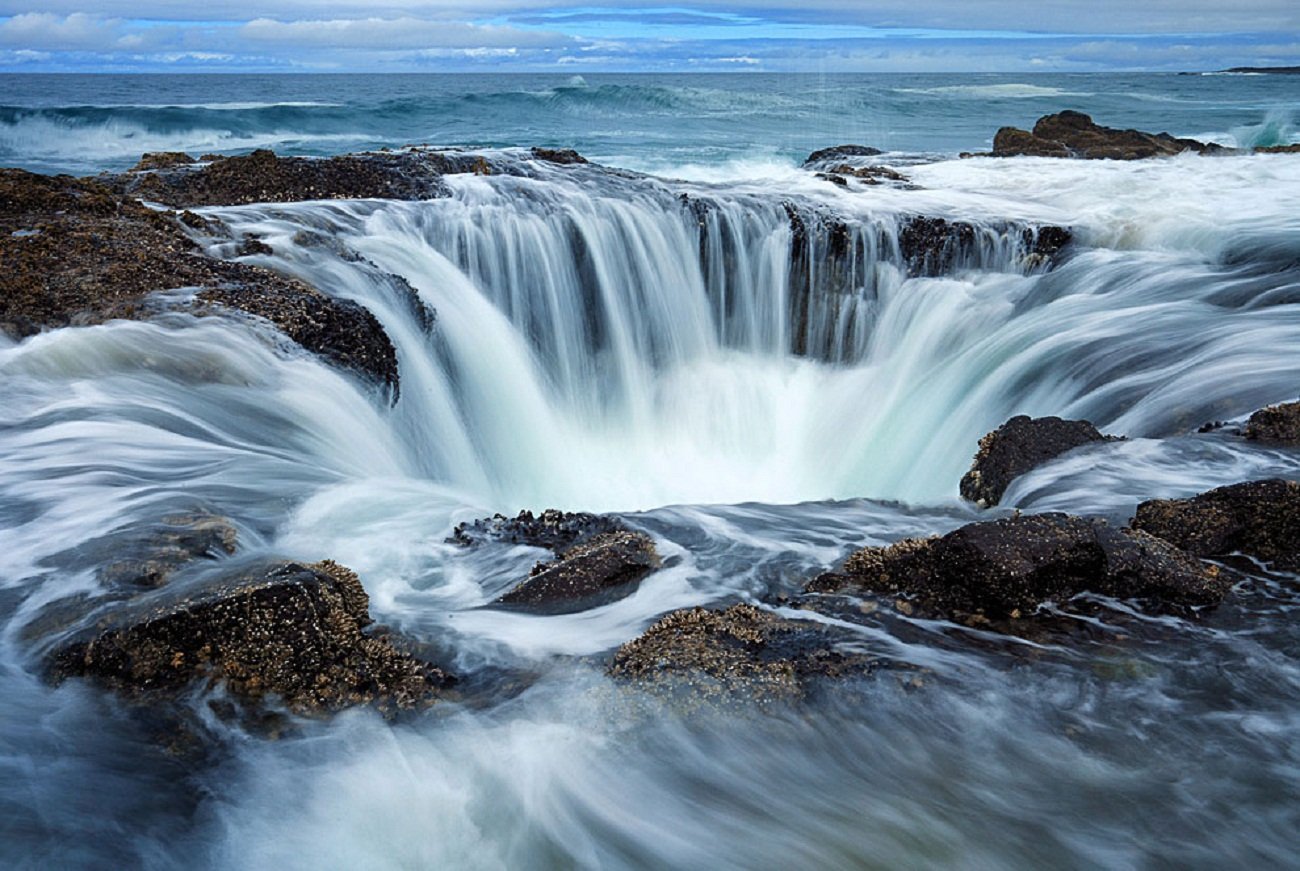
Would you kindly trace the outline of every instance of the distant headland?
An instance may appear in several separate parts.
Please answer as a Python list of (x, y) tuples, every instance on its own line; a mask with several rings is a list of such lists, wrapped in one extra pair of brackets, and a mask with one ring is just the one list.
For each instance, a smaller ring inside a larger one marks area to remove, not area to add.
[(1273, 75), (1300, 75), (1300, 66), (1279, 66), (1277, 67), (1237, 67), (1211, 72), (1184, 72), (1179, 75), (1248, 74)]

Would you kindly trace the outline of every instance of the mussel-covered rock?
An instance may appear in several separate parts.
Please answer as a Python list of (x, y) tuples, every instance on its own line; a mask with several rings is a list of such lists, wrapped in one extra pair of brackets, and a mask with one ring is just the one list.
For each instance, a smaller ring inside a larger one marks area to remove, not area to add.
[(1131, 526), (1168, 541), (1189, 552), (1202, 556), (1217, 556), (1241, 552), (1290, 570), (1300, 569), (1300, 483), (1279, 478), (1234, 484), (1211, 490), (1189, 499), (1150, 500), (1138, 506)]
[(1010, 419), (999, 428), (985, 435), (981, 440), (971, 468), (960, 481), (960, 493), (964, 498), (984, 506), (996, 506), (1013, 480), (1045, 462), (1083, 445), (1101, 441), (1116, 440), (1111, 436), (1102, 435), (1090, 422), (1053, 417), (1033, 418), (1021, 415)]
[(561, 552), (557, 560), (535, 564), (528, 578), (493, 602), (494, 606), (552, 614), (577, 612), (618, 600), (632, 594), (642, 579), (659, 567), (660, 559), (652, 539), (643, 533), (621, 531), (603, 533)]
[(691, 608), (667, 614), (642, 635), (619, 648), (606, 670), (613, 677), (670, 698), (689, 697), (698, 701), (725, 702), (737, 697), (758, 703), (801, 699), (816, 680), (869, 675), (876, 667), (876, 659), (864, 653), (848, 632), (818, 622), (789, 619), (746, 603), (721, 610)]
[(1133, 129), (1117, 129), (1098, 125), (1086, 114), (1070, 110), (1044, 116), (1037, 121), (1032, 132), (1010, 127), (1000, 129), (994, 139), (993, 154), (997, 156), (1031, 156), (1131, 160), (1160, 156), (1170, 156), (1186, 152), (1205, 154), (1223, 153), (1231, 150), (1215, 144), (1174, 137), (1167, 133), (1153, 134)]
[(489, 518), (458, 524), (448, 541), (468, 547), (494, 541), (544, 548), (558, 553), (601, 534), (627, 530), (617, 518), (583, 512), (566, 512), (547, 508), (539, 516), (528, 510), (521, 511), (514, 519), (499, 514)]
[(1145, 532), (1110, 527), (1105, 521), (1062, 514), (1023, 515), (965, 526), (940, 538), (903, 540), (887, 547), (868, 547), (849, 556), (841, 573), (823, 575), (807, 585), (810, 592), (855, 591), (904, 594), (924, 613), (964, 622), (976, 614), (992, 620), (1029, 614), (1047, 601), (1061, 602), (1083, 592), (1145, 601), (1154, 607), (1180, 609), (1218, 604), (1232, 584), (1213, 567)]
[(1245, 431), (1246, 438), (1267, 443), (1295, 446), (1300, 446), (1300, 402), (1292, 402), (1267, 407), (1254, 412), (1249, 419)]
[(362, 632), (370, 622), (367, 595), (355, 573), (329, 560), (315, 564), (279, 563), (241, 572), (190, 596), (173, 596), (141, 606), (121, 608), (86, 637), (65, 645), (53, 654), (50, 676), (57, 681), (78, 676), (87, 677), (133, 697), (173, 697), (201, 681), (221, 685), (236, 699), (254, 704), (275, 696), (291, 710), (305, 714), (330, 713), (356, 704), (374, 704), (385, 710), (417, 708), (432, 703), (451, 680), (444, 672), (397, 649), (388, 638)]

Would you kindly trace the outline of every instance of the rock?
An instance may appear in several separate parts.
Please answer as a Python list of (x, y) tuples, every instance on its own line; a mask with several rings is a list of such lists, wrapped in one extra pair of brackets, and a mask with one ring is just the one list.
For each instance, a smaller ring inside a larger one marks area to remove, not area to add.
[(489, 541), (496, 541), (545, 548), (558, 553), (601, 534), (628, 530), (620, 520), (610, 517), (582, 512), (570, 513), (546, 508), (539, 517), (526, 510), (520, 512), (513, 520), (500, 515), (457, 525), (447, 542), (470, 547)]
[(866, 146), (848, 144), (818, 150), (811, 153), (803, 163), (803, 167), (810, 167), (814, 165), (844, 158), (877, 156), (884, 153), (878, 149)]
[(1257, 147), (1252, 150), (1256, 153), (1275, 154), (1293, 154), (1300, 153), (1300, 143), (1295, 144), (1266, 146)]
[(276, 202), (280, 203), (332, 199), (381, 198), (407, 200), (421, 200), (448, 196), (449, 190), (440, 176), (455, 163), (433, 152), (406, 150), (401, 152), (353, 154), (326, 158), (282, 157), (263, 149), (244, 156), (214, 157), (209, 164), (195, 167), (172, 164), (146, 172), (131, 172), (108, 180), (120, 192), (174, 207), (191, 207)]
[(129, 172), (141, 172), (151, 170), (168, 169), (180, 166), (187, 166), (196, 163), (195, 159), (188, 154), (181, 152), (156, 152), (144, 154), (136, 165), (129, 170)]
[(715, 703), (741, 698), (760, 703), (797, 701), (805, 696), (815, 681), (825, 678), (844, 678), (869, 675), (878, 665), (875, 659), (863, 653), (850, 632), (818, 622), (788, 619), (746, 603), (721, 610), (694, 608), (669, 613), (639, 637), (619, 647), (607, 668), (608, 675), (659, 695)]
[(156, 587), (164, 585), (179, 568), (196, 560), (234, 554), (237, 546), (237, 530), (227, 518), (209, 514), (168, 515), (161, 522), (135, 526), (112, 534), (106, 542), (116, 555), (125, 551), (133, 555), (103, 563), (98, 570), (99, 581), (109, 586)]
[(541, 562), (534, 566), (528, 578), (493, 602), (493, 606), (550, 614), (572, 613), (603, 605), (630, 595), (642, 579), (660, 566), (660, 559), (652, 539), (643, 533), (621, 531), (604, 533), (565, 551), (554, 562)]
[(177, 697), (199, 681), (221, 685), (239, 701), (259, 705), (276, 696), (291, 710), (303, 714), (331, 713), (353, 705), (374, 704), (386, 711), (423, 707), (432, 703), (453, 680), (440, 670), (398, 650), (388, 638), (362, 633), (369, 623), (368, 598), (355, 573), (329, 560), (315, 564), (279, 563), (238, 574), (196, 596), (181, 598), (118, 614), (111, 627), (98, 629), (92, 637), (65, 645), (53, 654), (50, 677), (57, 682), (76, 676), (88, 677), (131, 697)]
[(1132, 526), (1165, 540), (1198, 556), (1218, 556), (1241, 552), (1275, 564), (1284, 570), (1300, 570), (1300, 483), (1279, 479), (1269, 479), (1235, 484), (1211, 490), (1189, 499), (1151, 500), (1138, 505)]
[(940, 217), (912, 216), (901, 226), (898, 237), (900, 252), (911, 274), (929, 276), (940, 275), (952, 269), (953, 265), (967, 252), (971, 250), (977, 238), (976, 228), (968, 222), (952, 221)]
[(823, 575), (808, 584), (808, 592), (863, 591), (911, 596), (911, 604), (924, 613), (966, 623), (974, 614), (992, 620), (1027, 615), (1047, 601), (1062, 602), (1082, 592), (1144, 600), (1158, 608), (1182, 609), (1218, 604), (1232, 584), (1216, 570), (1146, 532), (1111, 528), (1105, 521), (1060, 514), (1014, 516), (996, 521), (969, 524), (940, 538), (903, 540), (887, 547), (868, 547), (851, 554), (840, 573)]
[(888, 167), (875, 165), (858, 167), (847, 164), (836, 164), (817, 174), (817, 177), (831, 182), (841, 186), (848, 186), (847, 178), (852, 177), (867, 185), (874, 186), (892, 182), (897, 186), (910, 186), (910, 180), (902, 174)]
[(1099, 441), (1115, 441), (1116, 437), (1103, 435), (1088, 421), (1062, 420), (1057, 417), (1031, 418), (1020, 414), (982, 438), (971, 468), (962, 478), (959, 489), (962, 497), (986, 507), (997, 505), (1006, 489), (1014, 479), (1040, 465), (1077, 447)]
[(197, 313), (213, 313), (217, 304), (267, 318), (294, 341), (338, 365), (354, 370), (395, 391), (398, 383), (396, 351), (375, 316), (357, 304), (328, 297), (304, 283), (249, 264), (225, 262), (206, 256), (185, 229), (220, 233), (221, 224), (190, 212), (178, 214), (152, 210), (94, 180), (41, 176), (18, 170), (0, 171), (0, 285), (0, 329), (19, 339), (47, 328), (101, 323), (114, 318), (144, 319), (160, 310), (149, 298), (156, 291), (184, 288), (199, 288)]
[(1131, 129), (1124, 130), (1099, 126), (1086, 114), (1068, 110), (1040, 118), (1031, 133), (1011, 127), (1001, 128), (995, 136), (993, 152), (994, 156), (1036, 156), (1131, 160), (1159, 156), (1170, 156), (1189, 151), (1199, 154), (1227, 153), (1231, 150), (1215, 144), (1174, 137), (1166, 133), (1153, 134)]
[(1271, 443), (1294, 446), (1300, 446), (1300, 402), (1293, 402), (1266, 407), (1252, 414), (1247, 423), (1245, 433), (1247, 439)]
[(587, 164), (588, 160), (573, 149), (554, 149), (538, 147), (533, 147), (530, 152), (534, 158), (543, 161), (563, 165)]

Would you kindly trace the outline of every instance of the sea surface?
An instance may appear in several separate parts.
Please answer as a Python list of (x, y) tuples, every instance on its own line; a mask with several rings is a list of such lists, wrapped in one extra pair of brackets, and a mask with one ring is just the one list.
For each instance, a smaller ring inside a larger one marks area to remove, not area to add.
[[(512, 161), (528, 146), (572, 147), (609, 168), (540, 166), (528, 176), (448, 176), (451, 196), (427, 202), (347, 201), (202, 209), (272, 248), (246, 258), (371, 308), (398, 348), (402, 385), (398, 400), (290, 346), (257, 324), (181, 315), (46, 332), (0, 349), (0, 867), (41, 868), (1298, 868), (1300, 861), (1300, 578), (1236, 557), (1223, 564), (1240, 582), (1226, 604), (1195, 619), (1144, 615), (1125, 602), (1099, 601), (1072, 641), (1006, 643), (949, 623), (907, 618), (907, 637), (864, 619), (862, 649), (897, 665), (853, 692), (782, 710), (710, 714), (654, 707), (602, 674), (609, 653), (675, 608), (775, 601), (862, 546), (933, 534), (1011, 512), (1066, 511), (1126, 520), (1139, 502), (1267, 476), (1300, 478), (1300, 453), (1197, 428), (1300, 395), (1300, 155), (1183, 156), (1131, 163), (957, 157), (989, 149), (995, 130), (1069, 107), (1105, 123), (1249, 147), (1300, 141), (1300, 77), (1224, 75), (0, 76), (0, 164), (54, 174), (123, 170), (148, 151), (322, 155), (416, 143), (479, 149)], [(439, 705), (433, 715), (391, 724), (368, 709), (308, 722), (274, 741), (210, 717), (210, 752), (173, 755), (129, 706), (77, 680), (52, 688), (41, 679), (42, 657), (66, 635), (40, 618), (63, 599), (104, 597), (93, 558), (113, 531), (193, 510), (225, 515), (238, 527), (243, 557), (332, 558), (360, 572), (376, 620), (442, 652), (453, 671), (529, 674), (528, 686), (492, 707)], [(544, 507), (611, 512), (653, 536), (666, 564), (628, 598), (577, 615), (533, 616), (483, 608), (546, 554), (520, 545), (464, 549), (446, 540), (459, 521)], [(1085, 418), (1126, 439), (1077, 450), (1018, 479), (991, 512), (960, 501), (957, 487), (982, 435), (1017, 413)], [(898, 257), (899, 228), (917, 213), (967, 221), (979, 230), (975, 248), (933, 275), (909, 275)], [(815, 147), (872, 144), (912, 185), (839, 188), (800, 166)], [(816, 306), (791, 321), (792, 211), (812, 227), (831, 216), (847, 225), (851, 264), (814, 256), (803, 279)], [(1068, 225), (1076, 242), (1051, 268), (1025, 257), (1021, 227)], [(403, 276), (437, 316), (431, 332), (395, 292), (389, 273)]]

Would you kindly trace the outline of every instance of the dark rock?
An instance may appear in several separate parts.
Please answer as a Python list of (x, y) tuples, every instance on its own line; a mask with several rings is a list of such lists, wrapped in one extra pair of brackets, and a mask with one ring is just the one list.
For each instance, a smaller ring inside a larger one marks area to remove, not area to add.
[(1153, 134), (1131, 129), (1125, 130), (1105, 127), (1095, 124), (1089, 115), (1073, 111), (1064, 111), (1040, 118), (1031, 132), (1009, 127), (1000, 128), (994, 139), (993, 154), (997, 156), (1029, 155), (1034, 156), (1130, 160), (1161, 156), (1170, 156), (1189, 151), (1199, 154), (1227, 153), (1231, 150), (1215, 144), (1174, 137), (1166, 133)]
[[(224, 226), (191, 212), (156, 212), (94, 180), (41, 176), (17, 170), (0, 170), (0, 287), (0, 328), (19, 339), (45, 328), (101, 323), (114, 318), (145, 318), (159, 310), (149, 297), (156, 291), (198, 287), (200, 303), (216, 303), (269, 319), (295, 342), (396, 391), (398, 377), (396, 351), (374, 315), (357, 304), (328, 297), (304, 283), (252, 265), (222, 261), (206, 256), (184, 228), (222, 233)], [(197, 313), (212, 313), (213, 305), (200, 305)]]
[(884, 153), (878, 149), (866, 146), (848, 144), (817, 150), (810, 154), (804, 162), (802, 166), (807, 167), (828, 161), (849, 157), (862, 157), (877, 156)]
[(237, 575), (195, 597), (177, 599), (116, 616), (115, 624), (87, 639), (65, 645), (52, 656), (51, 677), (58, 682), (73, 676), (89, 677), (129, 696), (176, 697), (198, 681), (222, 685), (241, 702), (260, 703), (275, 696), (293, 711), (305, 714), (329, 713), (357, 704), (374, 704), (386, 711), (430, 705), (452, 680), (445, 673), (396, 649), (390, 640), (361, 631), (369, 623), (368, 598), (355, 573), (330, 561), (312, 564), (282, 563)]
[(900, 229), (898, 238), (901, 254), (912, 274), (930, 276), (942, 274), (950, 270), (964, 253), (971, 250), (975, 242), (977, 234), (975, 227), (968, 222), (952, 221), (938, 217), (915, 216), (908, 219)]
[(1027, 615), (1047, 601), (1062, 602), (1082, 592), (1145, 600), (1160, 609), (1217, 605), (1232, 584), (1213, 567), (1144, 532), (1110, 527), (1104, 520), (1053, 514), (1014, 517), (967, 525), (940, 538), (904, 540), (888, 547), (865, 548), (849, 556), (841, 574), (820, 576), (808, 585), (810, 593), (849, 590), (905, 594), (924, 613), (964, 622), (974, 615), (994, 619)]
[(1189, 499), (1147, 501), (1138, 506), (1132, 526), (1165, 540), (1199, 556), (1219, 556), (1240, 552), (1274, 564), (1286, 570), (1300, 570), (1300, 483), (1279, 478), (1235, 484), (1215, 489)]
[(1027, 227), (1022, 232), (1022, 243), (1032, 256), (1052, 260), (1067, 246), (1073, 241), (1073, 232), (1069, 228), (1051, 225), (1041, 225), (1036, 227)]
[(379, 198), (410, 200), (432, 199), (448, 195), (448, 189), (441, 178), (447, 163), (431, 152), (412, 150), (393, 153), (366, 153), (323, 158), (281, 157), (268, 150), (259, 150), (245, 156), (217, 157), (204, 166), (173, 166), (141, 173), (133, 172), (108, 180), (121, 192), (174, 207), (186, 207), (338, 199)]
[(533, 147), (530, 152), (535, 159), (562, 165), (588, 164), (588, 160), (573, 149), (554, 149), (539, 147)]
[(547, 508), (538, 517), (526, 509), (511, 519), (498, 514), (493, 517), (457, 525), (448, 541), (463, 546), (475, 546), (488, 540), (545, 548), (558, 553), (604, 533), (627, 531), (626, 527), (615, 518), (587, 513), (570, 513)]
[(1295, 144), (1285, 145), (1261, 146), (1253, 149), (1254, 153), (1277, 154), (1293, 154), (1300, 153), (1300, 143)]
[(1103, 435), (1088, 421), (1064, 420), (1057, 417), (1031, 418), (1021, 415), (1012, 418), (997, 429), (985, 435), (981, 440), (971, 468), (959, 482), (962, 497), (986, 507), (997, 505), (1006, 489), (1014, 479), (1047, 461), (1085, 444), (1101, 441), (1114, 441), (1116, 437)]
[(842, 186), (847, 186), (847, 179), (851, 177), (872, 186), (888, 183), (893, 183), (897, 185), (909, 185), (910, 181), (906, 176), (888, 167), (882, 166), (868, 166), (856, 167), (849, 164), (836, 164), (817, 174), (821, 178)]
[[(101, 564), (98, 573), (100, 581), (109, 586), (159, 587), (166, 583), (179, 568), (196, 560), (234, 554), (237, 546), (237, 531), (228, 519), (213, 514), (168, 515), (161, 522), (134, 526), (110, 535), (105, 542), (119, 558)], [(123, 552), (132, 554), (124, 558), (120, 556)]]
[(151, 170), (168, 169), (180, 166), (188, 166), (196, 162), (192, 156), (182, 152), (157, 152), (144, 154), (136, 165), (129, 170), (129, 172), (139, 172)]
[(608, 674), (659, 695), (723, 704), (739, 697), (762, 704), (803, 699), (816, 680), (870, 675), (878, 661), (863, 652), (850, 633), (822, 623), (784, 618), (746, 603), (721, 610), (694, 608), (669, 613), (639, 637), (619, 647), (607, 669)]
[(560, 554), (556, 561), (536, 563), (528, 578), (493, 602), (493, 606), (550, 614), (573, 613), (604, 605), (630, 595), (642, 579), (659, 567), (660, 559), (652, 539), (643, 533), (623, 531), (601, 534)]
[(1247, 423), (1245, 431), (1246, 438), (1257, 441), (1294, 446), (1300, 446), (1300, 402), (1293, 402), (1266, 407), (1252, 414)]

